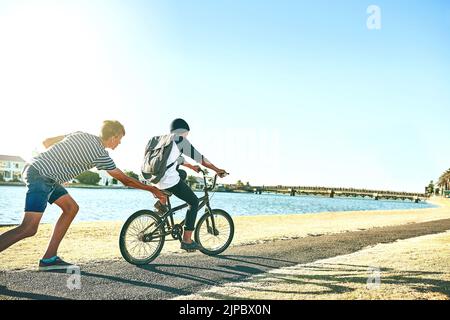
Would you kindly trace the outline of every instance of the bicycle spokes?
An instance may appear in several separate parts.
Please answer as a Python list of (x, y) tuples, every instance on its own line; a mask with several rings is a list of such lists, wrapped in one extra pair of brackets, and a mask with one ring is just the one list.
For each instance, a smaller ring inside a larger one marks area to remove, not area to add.
[(143, 215), (132, 221), (129, 226), (125, 238), (125, 242), (127, 250), (134, 258), (139, 259), (144, 259), (148, 257), (157, 247), (159, 243), (161, 236), (159, 230), (154, 228), (158, 225), (152, 216)]
[(209, 251), (214, 251), (219, 250), (223, 247), (227, 245), (227, 243), (230, 238), (232, 231), (230, 223), (228, 219), (224, 215), (218, 214), (212, 213), (214, 214), (208, 214), (206, 218), (203, 223), (199, 224), (198, 229), (199, 227), (198, 233), (199, 237), (202, 247)]

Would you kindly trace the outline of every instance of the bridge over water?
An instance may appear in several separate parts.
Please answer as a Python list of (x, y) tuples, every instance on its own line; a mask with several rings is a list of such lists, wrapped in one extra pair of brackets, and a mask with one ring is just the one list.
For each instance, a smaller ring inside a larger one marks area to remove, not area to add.
[(375, 200), (385, 199), (390, 200), (409, 200), (417, 203), (425, 200), (429, 197), (425, 194), (391, 191), (369, 190), (364, 189), (342, 188), (298, 186), (294, 187), (290, 186), (263, 186), (261, 187), (253, 187), (253, 193), (260, 194), (264, 192), (271, 193), (275, 193), (288, 194), (292, 196), (301, 195), (326, 196), (331, 198), (338, 197), (350, 197), (371, 198)]

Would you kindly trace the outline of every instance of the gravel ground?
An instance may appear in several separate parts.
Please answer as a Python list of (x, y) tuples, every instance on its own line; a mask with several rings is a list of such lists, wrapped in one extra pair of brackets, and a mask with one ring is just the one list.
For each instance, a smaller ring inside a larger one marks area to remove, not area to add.
[(192, 294), (225, 283), (242, 281), (251, 276), (262, 274), (271, 270), (301, 264), (352, 253), (376, 244), (393, 242), (399, 239), (407, 239), (429, 234), (441, 233), (450, 230), (450, 219), (398, 226), (377, 228), (360, 231), (326, 235), (321, 235), (289, 240), (284, 240), (232, 247), (219, 257), (207, 257), (200, 253), (190, 254), (163, 254), (151, 264), (144, 267), (135, 267), (123, 261), (105, 261), (81, 265), (81, 289), (73, 288), (69, 289), (68, 283), (77, 286), (74, 276), (66, 273), (47, 273), (32, 271), (0, 271), (0, 299), (169, 299)]

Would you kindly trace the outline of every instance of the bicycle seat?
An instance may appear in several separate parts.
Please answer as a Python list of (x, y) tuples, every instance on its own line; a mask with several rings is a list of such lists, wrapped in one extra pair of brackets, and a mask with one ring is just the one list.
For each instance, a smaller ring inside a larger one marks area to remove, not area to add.
[(163, 194), (164, 193), (167, 197), (169, 197), (173, 195), (172, 192), (165, 190), (161, 190)]

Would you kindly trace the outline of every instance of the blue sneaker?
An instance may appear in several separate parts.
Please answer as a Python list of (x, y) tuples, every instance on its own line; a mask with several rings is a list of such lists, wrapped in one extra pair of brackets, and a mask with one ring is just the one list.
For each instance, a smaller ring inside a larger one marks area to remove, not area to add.
[(78, 267), (74, 265), (66, 262), (57, 256), (47, 259), (41, 259), (39, 263), (39, 271), (43, 271), (62, 270), (66, 270), (70, 268)]

